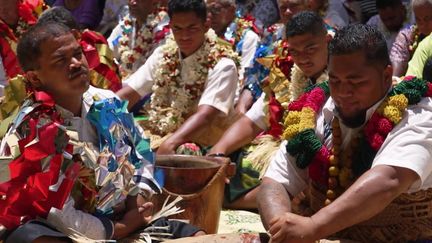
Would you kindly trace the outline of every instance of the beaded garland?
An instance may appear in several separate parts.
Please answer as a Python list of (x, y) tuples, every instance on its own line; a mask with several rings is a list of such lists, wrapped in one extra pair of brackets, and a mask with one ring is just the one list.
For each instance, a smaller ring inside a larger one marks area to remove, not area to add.
[(289, 104), (288, 113), (284, 122), (286, 128), (282, 137), (288, 141), (286, 146), (287, 152), (296, 158), (296, 166), (302, 169), (308, 168), (309, 176), (312, 180), (328, 188), (326, 204), (330, 203), (348, 187), (352, 184), (355, 179), (371, 167), (372, 162), (377, 152), (381, 147), (387, 136), (398, 123), (402, 120), (404, 112), (408, 105), (418, 104), (422, 97), (432, 97), (432, 86), (430, 82), (413, 77), (405, 77), (405, 79), (393, 89), (365, 125), (363, 133), (353, 139), (343, 155), (340, 150), (341, 134), (338, 118), (334, 118), (332, 122), (333, 148), (330, 149), (323, 145), (315, 133), (317, 114), (329, 96), (328, 82), (317, 85), (311, 88), (297, 100)]

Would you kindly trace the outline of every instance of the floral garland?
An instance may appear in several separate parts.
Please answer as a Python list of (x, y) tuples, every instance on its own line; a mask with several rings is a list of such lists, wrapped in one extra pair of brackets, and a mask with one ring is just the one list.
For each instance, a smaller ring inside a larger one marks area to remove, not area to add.
[(119, 46), (120, 60), (121, 60), (120, 69), (121, 76), (124, 78), (128, 77), (133, 71), (133, 64), (141, 58), (145, 58), (146, 54), (152, 49), (154, 41), (153, 31), (158, 24), (166, 17), (167, 13), (162, 10), (156, 14), (152, 14), (148, 15), (145, 26), (144, 24), (136, 33), (135, 44), (132, 48), (130, 37), (134, 29), (134, 20), (128, 15), (123, 18), (120, 24), (122, 31), (122, 35), (119, 40), (120, 48)]
[(12, 78), (19, 74), (22, 74), (22, 71), (17, 59), (16, 54), (16, 48), (18, 40), (22, 35), (31, 25), (35, 24), (37, 20), (35, 16), (35, 10), (28, 4), (19, 2), (18, 5), (18, 14), (19, 18), (15, 29), (10, 28), (10, 26), (0, 19), (0, 53), (5, 70), (8, 78)]
[(291, 103), (288, 108), (289, 111), (285, 120), (286, 129), (283, 134), (283, 138), (288, 140), (286, 147), (288, 153), (296, 158), (296, 165), (302, 169), (308, 168), (310, 179), (328, 187), (326, 205), (333, 201), (341, 190), (350, 186), (354, 179), (369, 169), (377, 152), (381, 147), (387, 136), (400, 121), (407, 106), (418, 103), (422, 97), (432, 97), (432, 83), (412, 77), (406, 77), (403, 82), (397, 85), (382, 103), (369, 120), (364, 127), (362, 137), (358, 143), (354, 142), (352, 147), (360, 146), (357, 153), (350, 157), (353, 161), (343, 161), (344, 165), (340, 165), (340, 146), (341, 136), (337, 118), (333, 122), (333, 148), (329, 149), (325, 147), (315, 133), (317, 113), (322, 107), (329, 96), (329, 88), (327, 82), (317, 85), (308, 92), (304, 94), (297, 100)]
[(413, 55), (419, 44), (424, 38), (426, 35), (420, 33), (417, 25), (413, 25), (412, 27), (411, 25), (411, 34), (410, 39), (411, 43), (408, 48), (408, 49), (410, 52), (411, 56)]
[(234, 21), (233, 26), (228, 27), (227, 30), (224, 35), (224, 39), (233, 45), (235, 45), (240, 42), (246, 32), (247, 31), (251, 29), (255, 32), (258, 33), (257, 28), (255, 25), (255, 19), (249, 15), (243, 18), (241, 17), (236, 17)]
[[(297, 65), (294, 65), (291, 70), (291, 82), (289, 88), (289, 90), (291, 101), (293, 101), (297, 99), (303, 94), (305, 89), (310, 85), (309, 79)], [(323, 82), (328, 80), (328, 72), (324, 71), (318, 78), (316, 81), (317, 84), (323, 83)]]
[(222, 57), (228, 57), (235, 61), (236, 65), (239, 65), (239, 56), (228, 46), (219, 44), (216, 35), (212, 29), (206, 33), (206, 37), (203, 45), (193, 56), (195, 65), (187, 80), (181, 79), (180, 72), (180, 59), (179, 48), (172, 36), (170, 36), (162, 47), (163, 53), (163, 58), (159, 63), (155, 73), (155, 78), (153, 88), (152, 86), (153, 93), (151, 97), (149, 113), (149, 129), (157, 134), (166, 134), (175, 131), (183, 122), (186, 116), (190, 114), (196, 106), (197, 99), (201, 96), (208, 74), (209, 69), (212, 69)]

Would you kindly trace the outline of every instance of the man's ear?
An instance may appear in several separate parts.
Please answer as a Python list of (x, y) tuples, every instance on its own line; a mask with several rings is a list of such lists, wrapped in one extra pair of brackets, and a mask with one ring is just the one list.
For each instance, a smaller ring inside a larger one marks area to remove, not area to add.
[(205, 22), (204, 23), (205, 32), (206, 32), (210, 29), (211, 25), (211, 23), (210, 25), (211, 21), (209, 17), (207, 17)]
[(40, 89), (38, 88), (42, 87), (42, 83), (38, 76), (37, 71), (27, 71), (26, 73), (26, 77), (28, 81), (31, 85), (33, 87), (37, 89)]
[(383, 75), (384, 80), (389, 82), (389, 84), (391, 84), (393, 80), (393, 75), (392, 77), (393, 71), (393, 69), (391, 65), (387, 65), (384, 70)]

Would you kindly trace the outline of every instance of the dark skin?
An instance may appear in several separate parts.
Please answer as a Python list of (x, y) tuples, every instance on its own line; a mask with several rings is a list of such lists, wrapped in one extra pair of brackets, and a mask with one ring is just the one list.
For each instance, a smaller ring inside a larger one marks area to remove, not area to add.
[[(327, 237), (337, 232), (371, 218), (380, 212), (397, 197), (408, 189), (419, 177), (414, 171), (404, 168), (385, 165), (378, 165), (368, 170), (355, 181), (344, 193), (328, 206), (323, 208), (310, 217), (304, 217), (291, 213), (288, 207), (283, 207), (290, 199), (284, 188), (275, 181), (269, 178), (264, 178), (263, 186), (260, 186), (260, 193), (258, 197), (260, 211), (264, 224), (269, 230), (273, 242), (310, 242)], [(368, 61), (363, 52), (359, 51), (351, 54), (330, 57), (329, 64), (331, 97), (333, 98), (340, 113), (342, 120), (353, 120), (385, 96), (391, 84), (392, 67)]]
[(217, 117), (223, 114), (222, 112), (215, 108), (211, 106), (207, 105), (202, 105), (198, 107), (197, 112), (187, 119), (179, 129), (175, 133), (162, 143), (157, 151), (157, 154), (174, 154), (178, 146), (191, 140), (192, 137), (197, 134), (201, 134), (205, 130), (207, 125)]
[[(258, 195), (258, 205), (263, 223), (269, 231), (271, 235), (272, 242), (312, 242), (326, 237), (346, 228), (364, 221), (374, 216), (383, 210), (388, 204), (405, 191), (418, 179), (418, 175), (413, 171), (403, 168), (380, 165), (371, 169), (364, 174), (346, 191), (336, 200), (333, 203), (319, 211), (311, 217), (304, 217), (291, 213), (289, 207), (282, 205), (289, 205), (290, 199), (285, 189), (278, 183), (269, 178), (264, 179)], [(345, 216), (350, 214), (350, 218)]]
[[(81, 48), (79, 44), (72, 33), (69, 33), (56, 37), (49, 38), (41, 44), (40, 50), (41, 54), (37, 61), (39, 65), (33, 70), (26, 71), (26, 76), (33, 87), (46, 92), (50, 94), (57, 104), (70, 111), (76, 116), (81, 115), (83, 93), (89, 88), (89, 80), (88, 65)], [(128, 197), (125, 207), (124, 216), (119, 220), (114, 222), (114, 239), (122, 238), (134, 231), (148, 224), (152, 214), (153, 204), (147, 202), (140, 196)], [(40, 242), (62, 242), (61, 239), (45, 237), (39, 238)]]
[[(205, 39), (205, 34), (208, 29), (208, 23), (201, 19), (193, 12), (181, 12), (173, 14), (170, 25), (172, 29), (175, 38), (183, 57), (188, 57), (198, 50), (202, 45)], [(201, 133), (206, 129), (208, 124), (217, 117), (223, 115), (223, 112), (209, 105), (200, 105), (195, 113), (187, 119), (175, 133), (161, 144), (157, 152), (159, 154), (174, 154), (178, 146), (186, 142), (190, 142), (193, 136)], [(116, 93), (123, 99), (127, 99), (129, 102), (129, 109), (140, 100), (141, 96), (134, 90), (127, 86)]]

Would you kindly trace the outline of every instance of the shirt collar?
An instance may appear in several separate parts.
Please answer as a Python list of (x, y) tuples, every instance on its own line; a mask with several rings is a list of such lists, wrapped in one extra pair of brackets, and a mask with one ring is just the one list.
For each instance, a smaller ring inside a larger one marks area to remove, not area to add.
[[(336, 110), (335, 104), (333, 99), (331, 98), (333, 97), (329, 97), (322, 110), (325, 122), (330, 123), (332, 120), (334, 115), (335, 116), (339, 117), (338, 113)], [(372, 106), (366, 111), (366, 118), (364, 122), (360, 127), (363, 127), (372, 116), (374, 112), (378, 109), (379, 105), (387, 98), (388, 94), (392, 89), (392, 87), (390, 87), (385, 96)]]

